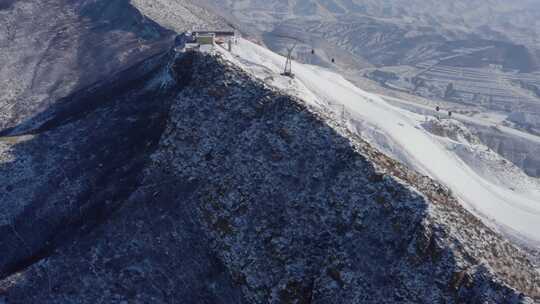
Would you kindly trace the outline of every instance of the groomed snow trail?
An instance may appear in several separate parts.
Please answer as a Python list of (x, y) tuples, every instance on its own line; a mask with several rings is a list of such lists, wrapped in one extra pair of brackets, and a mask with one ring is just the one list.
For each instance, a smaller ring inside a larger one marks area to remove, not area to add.
[(373, 143), (384, 152), (386, 146), (396, 147), (400, 150), (398, 158), (403, 162), (447, 185), (471, 212), (479, 215), (489, 224), (507, 234), (526, 242), (530, 245), (540, 248), (540, 196), (537, 191), (518, 192), (493, 184), (481, 176), (472, 168), (466, 164), (451, 150), (444, 145), (433, 135), (422, 128), (421, 123), (426, 118), (391, 105), (377, 95), (366, 92), (358, 88), (338, 74), (319, 67), (293, 63), (294, 80), (279, 75), (285, 62), (285, 58), (247, 40), (240, 39), (239, 44), (234, 47), (232, 56), (226, 52), (221, 53), (261, 79), (265, 79), (273, 85), (289, 92), (316, 106), (341, 104), (348, 115), (348, 125), (361, 133), (384, 134)]

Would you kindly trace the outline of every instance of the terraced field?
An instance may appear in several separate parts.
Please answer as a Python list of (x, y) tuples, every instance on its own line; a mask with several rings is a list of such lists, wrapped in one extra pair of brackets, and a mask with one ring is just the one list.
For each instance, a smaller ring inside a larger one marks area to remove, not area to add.
[[(535, 112), (540, 112), (540, 100), (534, 88), (540, 87), (540, 76), (536, 74), (517, 73), (505, 72), (494, 69), (459, 68), (447, 66), (437, 66), (431, 67), (418, 75), (428, 86), (432, 85), (439, 88), (445, 88), (451, 83), (455, 92), (450, 98), (454, 101), (469, 103), (480, 104), (491, 110), (514, 111), (525, 110)], [(421, 70), (425, 68), (426, 64), (420, 64), (415, 67)], [(522, 87), (521, 83), (525, 85), (530, 85), (529, 89)]]

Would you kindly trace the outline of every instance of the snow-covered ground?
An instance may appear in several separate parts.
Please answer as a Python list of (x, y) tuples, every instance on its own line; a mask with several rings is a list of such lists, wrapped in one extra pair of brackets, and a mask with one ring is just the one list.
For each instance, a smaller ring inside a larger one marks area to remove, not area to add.
[(390, 104), (381, 97), (364, 91), (356, 87), (340, 75), (320, 67), (293, 63), (294, 80), (280, 75), (285, 61), (283, 57), (247, 40), (240, 39), (239, 44), (234, 47), (232, 55), (223, 50), (219, 50), (232, 61), (266, 82), (301, 98), (310, 104), (323, 110), (332, 109), (346, 124), (352, 130), (389, 155), (447, 185), (469, 210), (480, 216), (488, 224), (509, 236), (540, 249), (540, 187), (538, 180), (528, 177), (519, 169), (483, 145), (469, 134), (465, 126), (456, 121), (430, 122), (433, 117), (416, 114)]

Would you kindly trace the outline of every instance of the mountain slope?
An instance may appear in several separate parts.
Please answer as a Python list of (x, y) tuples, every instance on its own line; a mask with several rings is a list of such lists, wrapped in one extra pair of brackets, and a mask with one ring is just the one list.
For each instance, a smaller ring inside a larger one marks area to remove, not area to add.
[[(303, 43), (316, 45), (317, 38), (323, 38), (332, 44), (349, 52), (356, 56), (368, 59), (371, 64), (384, 65), (411, 64), (452, 55), (459, 50), (464, 51), (489, 46), (496, 50), (475, 55), (486, 57), (477, 61), (469, 60), (467, 66), (474, 63), (483, 65), (495, 60), (506, 66), (527, 71), (537, 68), (537, 43), (540, 38), (537, 22), (540, 11), (534, 1), (521, 0), (510, 3), (501, 0), (487, 1), (459, 1), (445, 2), (425, 0), (403, 2), (403, 1), (305, 0), (285, 1), (246, 1), (208, 0), (206, 1), (229, 12), (241, 23), (246, 25), (245, 30), (254, 34), (261, 34), (267, 44), (272, 45), (281, 38), (294, 38)], [(530, 50), (522, 49), (524, 44)], [(459, 64), (460, 60), (455, 60), (455, 64)]]
[[(0, 139), (0, 303), (178, 303), (485, 303), (530, 303), (540, 300), (540, 276), (528, 253), (515, 246), (466, 210), (450, 189), (384, 155), (373, 146), (411, 165), (422, 173), (444, 179), (424, 158), (408, 158), (406, 145), (392, 146), (392, 140), (373, 141), (377, 132), (395, 140), (407, 135), (427, 144), (430, 152), (450, 158), (445, 142), (474, 139), (459, 125), (431, 125), (421, 132), (418, 117), (391, 107), (377, 96), (366, 94), (332, 72), (315, 67), (295, 64), (296, 80), (280, 76), (282, 56), (241, 39), (232, 54), (220, 48), (208, 53), (179, 53), (169, 49), (170, 32), (148, 19), (149, 15), (176, 31), (207, 18), (192, 2), (149, 1), (137, 0), (132, 3), (96, 1), (56, 2), (50, 7), (28, 1), (16, 1), (0, 7), (5, 11), (27, 9), (43, 9), (47, 17), (51, 7), (76, 8), (97, 37), (119, 38), (110, 53), (121, 58), (126, 50), (125, 31), (134, 30), (134, 36), (150, 34), (142, 53), (135, 51), (128, 61), (113, 64), (109, 74), (75, 92), (74, 87), (59, 85), (67, 97), (35, 99), (28, 112), (11, 107)], [(68, 55), (74, 48), (52, 42), (52, 59)], [(97, 68), (109, 62), (90, 55), (87, 62)], [(24, 60), (10, 52), (18, 66), (4, 75), (15, 75)], [(40, 84), (48, 97), (58, 93), (50, 84)], [(12, 99), (8, 105), (23, 106), (28, 99)], [(163, 14), (162, 8), (172, 8), (181, 14)], [(83, 43), (91, 54), (103, 50)], [(56, 81), (65, 71), (42, 79)], [(36, 98), (33, 89), (20, 94)], [(71, 41), (72, 32), (60, 41)], [(62, 65), (55, 61), (42, 67)], [(36, 41), (22, 39), (22, 44)]]
[(504, 40), (513, 41), (518, 44), (534, 45), (539, 37), (537, 16), (540, 12), (536, 2), (532, 0), (521, 0), (510, 2), (501, 0), (479, 1), (466, 1), (460, 0), (449, 2), (443, 2), (435, 0), (417, 0), (405, 2), (397, 0), (384, 1), (362, 0), (313, 0), (267, 1), (249, 0), (240, 2), (228, 0), (205, 0), (229, 11), (241, 21), (254, 22), (256, 18), (260, 18), (259, 28), (294, 18), (317, 19), (325, 21), (335, 21), (348, 16), (367, 17), (397, 25), (401, 27), (410, 29), (429, 30), (433, 33), (452, 35), (456, 37), (468, 34), (474, 34), (482, 36), (486, 39)]
[[(309, 65), (295, 64), (296, 80), (286, 81), (275, 77), (281, 70), (284, 58), (246, 40), (241, 40), (238, 48), (234, 51), (238, 56), (235, 60), (259, 77), (306, 100), (318, 108), (336, 112), (340, 119), (345, 120), (353, 132), (360, 134), (383, 151), (418, 171), (433, 177), (449, 186), (459, 198), (463, 200), (470, 210), (479, 214), (487, 221), (509, 234), (536, 248), (540, 242), (540, 237), (537, 232), (540, 228), (539, 209), (540, 186), (525, 175), (520, 176), (525, 183), (531, 181), (526, 188), (515, 191), (511, 189), (511, 182), (501, 185), (494, 184), (472, 166), (465, 163), (454, 150), (456, 145), (443, 146), (421, 126), (427, 118), (392, 106), (376, 95), (362, 91), (339, 75), (324, 69)], [(503, 171), (496, 172), (510, 180), (515, 177)]]
[[(0, 28), (0, 105), (0, 130), (11, 127), (28, 128), (33, 127), (20, 123), (36, 115), (60, 98), (103, 79), (116, 72), (123, 70), (147, 57), (165, 50), (170, 46), (173, 32), (165, 29), (144, 15), (153, 1), (105, 0), (86, 0), (82, 1), (52, 0), (48, 1), (21, 0), (11, 1), (0, 8), (0, 24), (5, 25)], [(217, 22), (218, 18), (193, 5), (188, 0), (174, 1), (184, 10), (178, 10), (174, 20), (178, 30), (186, 30), (193, 26), (204, 27)]]
[(0, 260), (0, 275), (5, 276), (50, 253), (58, 243), (69, 237), (70, 230), (86, 226), (90, 229), (128, 197), (137, 188), (139, 175), (161, 135), (170, 103), (159, 102), (155, 99), (175, 93), (169, 90), (147, 90), (149, 78), (154, 76), (168, 59), (162, 54), (119, 74), (104, 85), (87, 88), (59, 101), (37, 119), (43, 122), (40, 127), (24, 134), (15, 134), (0, 138), (0, 176), (2, 187), (0, 194), (1, 208), (0, 230), (2, 235), (0, 241), (3, 251)]
[[(194, 54), (169, 57), (172, 61), (161, 61), (160, 68), (144, 77), (144, 85), (106, 97), (106, 104), (138, 104), (150, 96), (156, 103), (171, 104), (167, 120), (157, 117), (157, 121), (167, 122), (159, 144), (148, 152), (152, 159), (144, 162), (136, 185), (124, 195), (111, 200), (118, 208), (108, 209), (95, 204), (82, 212), (101, 211), (101, 225), (87, 233), (78, 233), (73, 229), (37, 262), (5, 278), (0, 285), (0, 291), (10, 303), (50, 303), (75, 301), (85, 303), (104, 301), (162, 302), (186, 300), (204, 303), (425, 303), (456, 303), (466, 299), (477, 302), (532, 303), (510, 286), (538, 298), (538, 274), (520, 251), (493, 232), (461, 207), (444, 187), (407, 169), (382, 154), (322, 113), (306, 107), (305, 102), (271, 88), (249, 75), (221, 56)], [(80, 118), (61, 127), (55, 125), (29, 142), (50, 139), (64, 128), (76, 128)], [(18, 162), (26, 157), (23, 149), (13, 161)], [(53, 203), (55, 199), (41, 201), (45, 206)], [(83, 94), (92, 101), (91, 90)], [(18, 240), (11, 239), (9, 244), (14, 247)], [(49, 218), (55, 214), (36, 213)], [(22, 183), (12, 189), (25, 189)], [(93, 114), (103, 113), (99, 106)], [(20, 142), (10, 148), (19, 150)], [(26, 234), (18, 242), (26, 241)]]
[[(250, 1), (205, 0), (226, 13), (243, 30), (275, 52), (286, 55), (288, 47), (297, 44), (293, 56), (297, 61), (333, 69), (363, 89), (403, 99), (416, 106), (440, 107), (462, 114), (471, 120), (479, 120), (494, 127), (501, 125), (538, 136), (539, 125), (540, 101), (536, 93), (540, 86), (539, 65), (540, 61), (538, 45), (540, 35), (538, 23), (540, 11), (536, 1), (454, 1), (446, 2), (426, 0), (412, 1), (301, 0), (281, 1)], [(471, 124), (472, 131), (482, 133), (481, 141), (521, 168), (532, 177), (539, 178), (538, 144), (521, 138), (499, 134), (481, 125)]]

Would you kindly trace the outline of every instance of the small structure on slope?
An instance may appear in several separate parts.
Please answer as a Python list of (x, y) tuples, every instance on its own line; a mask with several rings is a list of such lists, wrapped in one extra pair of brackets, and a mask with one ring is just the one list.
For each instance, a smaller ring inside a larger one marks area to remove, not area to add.
[(191, 51), (203, 51), (211, 48), (216, 45), (228, 44), (228, 50), (231, 51), (233, 44), (237, 44), (237, 35), (235, 31), (195, 31), (193, 32), (186, 32), (181, 34), (176, 37), (175, 42), (175, 50), (180, 52)]
[(193, 33), (197, 37), (207, 37), (212, 36), (213, 38), (212, 44), (216, 44), (220, 45), (230, 42), (228, 41), (235, 42), (237, 38), (237, 35), (235, 31), (197, 31)]
[(281, 75), (293, 78), (294, 78), (294, 74), (292, 72), (292, 53), (294, 50), (296, 46), (296, 42), (292, 47), (287, 49), (287, 56), (284, 71)]
[(202, 46), (203, 45), (214, 45), (215, 41), (215, 34), (213, 33), (208, 33), (206, 34), (196, 34), (195, 37), (196, 43), (197, 43)]

